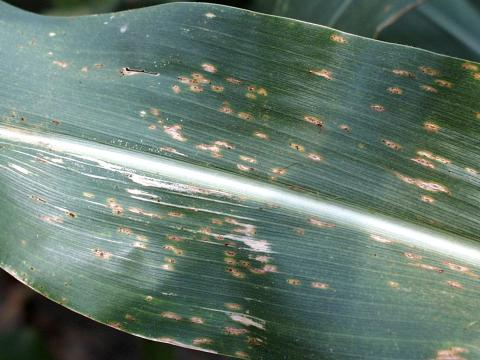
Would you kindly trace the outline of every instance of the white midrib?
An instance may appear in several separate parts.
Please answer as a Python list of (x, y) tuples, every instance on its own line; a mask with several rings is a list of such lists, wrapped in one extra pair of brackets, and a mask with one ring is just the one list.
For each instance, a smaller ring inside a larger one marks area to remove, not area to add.
[[(261, 202), (278, 205), (283, 208), (303, 213), (308, 217), (316, 217), (355, 229), (363, 231), (367, 234), (375, 234), (391, 238), (397, 241), (425, 249), (478, 266), (480, 266), (480, 248), (471, 241), (458, 236), (452, 236), (446, 233), (423, 228), (419, 226), (377, 214), (362, 211), (304, 194), (299, 193), (270, 184), (236, 175), (181, 162), (176, 160), (130, 151), (58, 135), (40, 134), (4, 126), (0, 126), (0, 139), (16, 143), (26, 144), (75, 156), (87, 157), (100, 163), (104, 162), (160, 176), (169, 180), (217, 191), (227, 192), (233, 195), (249, 198)], [(276, 245), (272, 244), (273, 252)]]

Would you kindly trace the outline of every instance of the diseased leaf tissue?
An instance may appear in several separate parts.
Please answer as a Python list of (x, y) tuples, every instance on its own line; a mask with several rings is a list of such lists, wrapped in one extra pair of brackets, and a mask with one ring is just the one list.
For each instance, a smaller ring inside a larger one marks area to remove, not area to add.
[(370, 359), (477, 359), (480, 355), (480, 325), (479, 169), (480, 150), (479, 65), (415, 49), (368, 40), (328, 28), (226, 7), (203, 4), (174, 4), (122, 13), (72, 18), (48, 18), (22, 12), (2, 3), (0, 7), (1, 36), (0, 205), (0, 266), (33, 289), (75, 311), (129, 333), (167, 343), (241, 358)]

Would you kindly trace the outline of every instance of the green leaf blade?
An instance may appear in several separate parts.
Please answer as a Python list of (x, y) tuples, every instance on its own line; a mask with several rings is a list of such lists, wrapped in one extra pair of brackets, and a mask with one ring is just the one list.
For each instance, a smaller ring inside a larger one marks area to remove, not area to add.
[(0, 128), (1, 204), (2, 249), (0, 255), (1, 266), (38, 291), (80, 313), (139, 336), (239, 357), (368, 358), (439, 358), (443, 351), (472, 360), (478, 353), (478, 282), (479, 272), (478, 221), (478, 136), (480, 129), (475, 106), (480, 82), (475, 77), (478, 65), (409, 48), (372, 41), (309, 24), (212, 5), (176, 4), (114, 15), (61, 19), (19, 13), (4, 17), (2, 72), (6, 83), (0, 94), (3, 115)]

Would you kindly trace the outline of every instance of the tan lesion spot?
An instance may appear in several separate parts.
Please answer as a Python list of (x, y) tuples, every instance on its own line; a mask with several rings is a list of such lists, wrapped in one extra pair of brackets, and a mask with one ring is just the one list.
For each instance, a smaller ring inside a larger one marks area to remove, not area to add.
[(394, 69), (392, 70), (393, 74), (394, 74), (398, 76), (412, 78), (412, 79), (416, 78), (416, 75), (412, 72), (406, 70), (398, 69)]
[(241, 279), (245, 278), (246, 274), (237, 269), (232, 267), (229, 267), (225, 270), (229, 273), (234, 277), (237, 278)]
[(268, 140), (269, 138), (269, 136), (268, 135), (264, 133), (259, 131), (255, 131), (254, 134), (254, 136), (263, 140)]
[(142, 249), (146, 249), (147, 247), (147, 245), (143, 242), (137, 241), (132, 244), (132, 246), (135, 248)]
[(165, 125), (164, 128), (164, 132), (172, 138), (172, 139), (183, 142), (187, 141), (187, 139), (182, 133), (182, 126), (178, 124), (177, 124), (169, 126)]
[(338, 43), (343, 44), (344, 44), (348, 43), (347, 39), (343, 36), (338, 34), (333, 34), (330, 36), (330, 40), (331, 40)]
[(312, 282), (311, 285), (312, 288), (319, 289), (328, 289), (330, 287), (329, 284), (320, 282)]
[(132, 322), (136, 320), (134, 316), (130, 314), (127, 314), (124, 316), (125, 320), (126, 320), (130, 322)]
[(123, 328), (122, 324), (118, 322), (112, 322), (108, 323), (109, 326), (114, 328), (120, 330)]
[(265, 273), (277, 273), (278, 271), (278, 267), (276, 265), (270, 264), (265, 264), (262, 269)]
[(477, 175), (478, 173), (479, 172), (475, 169), (468, 167), (466, 167), (465, 170), (468, 174), (473, 175)]
[(450, 193), (447, 187), (438, 183), (426, 181), (421, 179), (416, 179), (396, 172), (395, 174), (399, 179), (408, 184), (417, 186), (421, 189), (432, 192)]
[(225, 326), (224, 331), (227, 335), (231, 335), (238, 336), (248, 333), (248, 330), (243, 328), (227, 327), (226, 328)]
[(244, 120), (249, 121), (253, 121), (254, 119), (253, 115), (247, 112), (239, 112), (237, 116), (241, 119)]
[(160, 109), (152, 107), (152, 108), (149, 109), (149, 112), (152, 116), (159, 117), (161, 116), (161, 112)]
[(285, 168), (279, 167), (275, 167), (277, 168), (272, 168), (271, 172), (278, 176), (282, 176), (286, 174), (287, 173), (287, 169)]
[(173, 92), (176, 94), (182, 93), (180, 92), (182, 91), (179, 85), (175, 84), (173, 86), (172, 84), (172, 88), (171, 86)]
[(254, 337), (248, 337), (247, 342), (248, 345), (255, 346), (260, 346), (264, 344), (264, 341), (262, 339)]
[(241, 266), (248, 269), (251, 266), (250, 262), (245, 260), (241, 260), (240, 263)]
[(314, 161), (318, 162), (323, 160), (323, 157), (320, 155), (316, 153), (309, 153), (307, 157), (311, 160)]
[(403, 90), (401, 88), (397, 87), (388, 87), (387, 90), (390, 93), (396, 95), (403, 95)]
[(191, 92), (195, 93), (199, 93), (203, 92), (203, 87), (197, 84), (191, 84), (189, 88)]
[(370, 237), (371, 239), (380, 243), (386, 244), (390, 244), (394, 243), (394, 240), (378, 235), (374, 234), (371, 234)]
[(438, 90), (437, 89), (430, 85), (429, 85), (424, 84), (420, 86), (421, 89), (427, 92), (434, 93), (438, 93)]
[(441, 128), (440, 126), (432, 122), (428, 121), (423, 124), (424, 129), (428, 132), (435, 133), (437, 133)]
[(220, 219), (216, 218), (212, 218), (211, 220), (212, 224), (219, 225), (223, 225), (223, 221)]
[(403, 254), (407, 259), (414, 260), (421, 260), (423, 257), (420, 255), (410, 252), (404, 252)]
[(145, 210), (138, 208), (134, 208), (132, 207), (128, 209), (128, 211), (135, 214), (149, 217), (154, 218), (161, 219), (164, 217), (159, 214), (145, 211)]
[(307, 220), (310, 224), (320, 228), (331, 228), (336, 227), (336, 225), (332, 223), (326, 222), (315, 218), (311, 218)]
[(197, 338), (193, 339), (192, 344), (196, 346), (207, 345), (212, 344), (213, 342), (213, 340), (209, 338), (201, 337), (203, 338)]
[(421, 150), (419, 151), (417, 151), (417, 155), (425, 157), (431, 160), (433, 160), (443, 164), (450, 164), (451, 162), (450, 160), (440, 156), (436, 155), (429, 151)]
[(435, 165), (431, 162), (425, 159), (421, 158), (411, 158), (411, 160), (418, 164), (428, 168), (434, 169), (435, 167)]
[(323, 128), (325, 125), (325, 121), (322, 119), (318, 117), (310, 115), (305, 115), (304, 118), (305, 121), (316, 126), (320, 128)]
[(259, 89), (258, 87), (257, 93), (258, 95), (263, 96), (264, 96), (264, 97), (268, 95), (268, 91), (265, 88), (261, 87)]
[(224, 258), (224, 262), (228, 265), (233, 266), (237, 265), (237, 261), (233, 258), (229, 257), (225, 257), (227, 258)]
[(182, 317), (174, 312), (166, 311), (161, 313), (161, 317), (173, 320), (178, 321), (182, 320)]
[(453, 88), (454, 84), (450, 82), (442, 79), (437, 79), (436, 78), (435, 83), (441, 87), (449, 89)]
[(427, 264), (419, 263), (409, 263), (409, 265), (420, 268), (420, 269), (437, 272), (438, 273), (443, 273), (444, 271), (444, 270), (436, 266), (431, 265)]
[(106, 260), (108, 260), (112, 257), (112, 253), (103, 250), (96, 248), (98, 249), (94, 249), (93, 252), (96, 257)]
[(147, 236), (143, 235), (138, 235), (137, 234), (136, 239), (143, 242), (148, 242), (149, 240), (149, 238)]
[(133, 234), (133, 232), (130, 228), (124, 227), (120, 227), (116, 230), (121, 234), (128, 235), (128, 236)]
[(227, 114), (233, 114), (234, 112), (234, 111), (228, 102), (224, 102), (219, 109), (219, 113), (220, 112)]
[(214, 65), (210, 63), (203, 63), (202, 66), (203, 70), (210, 73), (216, 73), (217, 71), (217, 67)]
[(191, 74), (192, 78), (192, 83), (195, 84), (210, 84), (211, 82), (209, 79), (205, 78), (203, 74), (196, 72), (195, 72)]
[(190, 318), (190, 321), (195, 324), (204, 324), (204, 320), (200, 317), (194, 316)]
[(381, 139), (382, 143), (389, 148), (396, 151), (400, 151), (402, 148), (403, 147), (399, 144), (387, 139)]
[(432, 76), (437, 76), (441, 73), (439, 71), (430, 67), (424, 66), (420, 66), (419, 69), (421, 72), (427, 75)]
[(301, 281), (299, 279), (289, 278), (291, 279), (287, 279), (287, 283), (290, 285), (294, 286), (298, 286), (301, 285)]
[(210, 152), (212, 157), (217, 158), (221, 158), (222, 156), (220, 147), (216, 145), (204, 144), (198, 144), (200, 145), (196, 145), (196, 148), (203, 151), (208, 151)]
[(225, 307), (230, 310), (241, 310), (242, 306), (240, 304), (236, 303), (225, 303)]
[(250, 172), (248, 171), (253, 171), (256, 170), (252, 167), (242, 164), (236, 164), (237, 168), (241, 171)]
[(420, 199), (421, 199), (422, 202), (430, 204), (434, 202), (435, 201), (433, 197), (426, 195), (421, 195)]
[(250, 357), (247, 352), (241, 351), (237, 351), (233, 354), (237, 357), (241, 359), (249, 359)]
[(215, 92), (220, 93), (224, 91), (224, 87), (219, 85), (211, 85), (211, 90)]
[(255, 158), (247, 156), (241, 155), (239, 155), (239, 159), (242, 161), (249, 163), (253, 163), (251, 164), (257, 163), (257, 160)]
[(467, 267), (453, 263), (448, 261), (444, 261), (443, 264), (447, 266), (449, 269), (460, 272), (466, 273), (470, 271), (471, 270)]
[(400, 284), (398, 282), (390, 280), (389, 282), (388, 280), (388, 286), (395, 289), (398, 288), (399, 288)]
[(180, 152), (174, 148), (172, 147), (168, 147), (169, 146), (165, 147), (161, 147), (159, 151), (166, 152), (177, 155), (186, 157), (186, 155)]
[(462, 64), (462, 68), (466, 70), (474, 71), (478, 71), (479, 69), (478, 65), (471, 63), (466, 62)]
[(188, 84), (188, 85), (192, 84), (192, 79), (188, 78), (190, 77), (184, 76), (178, 76), (177, 79), (180, 83), (184, 84)]
[(468, 353), (468, 350), (464, 348), (460, 347), (450, 347), (452, 348), (437, 351), (435, 360), (467, 360), (460, 354)]
[(165, 257), (164, 260), (165, 262), (171, 264), (175, 264), (176, 262), (176, 260), (172, 258), (168, 257)]
[(51, 63), (63, 69), (66, 69), (68, 67), (68, 63), (67, 63), (63, 61), (57, 60), (55, 60)]
[(305, 151), (305, 147), (302, 145), (295, 143), (290, 143), (289, 146), (293, 149), (295, 150), (303, 153)]
[(324, 69), (311, 69), (313, 70), (309, 70), (309, 73), (323, 78), (327, 80), (333, 80), (333, 76), (331, 71)]
[(445, 283), (448, 283), (446, 284), (453, 288), (460, 289), (464, 289), (464, 286), (458, 282), (457, 281), (449, 280)]
[[(157, 76), (161, 75), (157, 72), (146, 71), (145, 69), (137, 69), (128, 67), (124, 67), (122, 68), (121, 68), (119, 72), (120, 72), (121, 76), (133, 76), (142, 74), (144, 75)], [(95, 68), (100, 69), (104, 67), (104, 65), (102, 64), (95, 64)], [(88, 69), (89, 68), (85, 67), (86, 71), (87, 73)]]
[(63, 219), (61, 216), (49, 215), (42, 215), (40, 218), (41, 220), (46, 222), (50, 224), (63, 224)]
[(74, 212), (70, 211), (66, 211), (65, 213), (68, 217), (73, 218), (71, 219), (77, 218), (77, 214)]
[(242, 80), (237, 79), (233, 77), (227, 77), (225, 80), (230, 83), (234, 85), (238, 85), (242, 83)]
[(379, 104), (371, 104), (370, 107), (373, 111), (378, 112), (384, 112), (386, 110), (384, 106)]

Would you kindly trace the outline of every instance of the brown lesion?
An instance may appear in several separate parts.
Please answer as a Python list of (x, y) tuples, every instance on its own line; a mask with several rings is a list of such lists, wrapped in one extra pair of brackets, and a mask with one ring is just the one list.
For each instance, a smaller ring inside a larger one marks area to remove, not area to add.
[(387, 90), (390, 93), (396, 95), (403, 95), (403, 90), (401, 88), (397, 87), (388, 87)]
[(394, 74), (398, 76), (412, 78), (410, 79), (415, 79), (416, 77), (416, 75), (412, 72), (406, 70), (400, 69), (394, 69), (392, 70), (393, 74)]
[[(144, 69), (141, 69), (129, 67), (125, 67), (120, 70), (120, 74), (123, 76), (130, 76), (142, 74), (147, 75), (153, 76), (157, 76), (161, 75), (157, 72), (154, 72), (148, 71)], [(105, 65), (101, 64), (95, 64), (96, 69), (97, 68), (101, 68)]]
[(112, 257), (112, 253), (103, 250), (96, 248), (98, 249), (94, 249), (93, 252), (96, 257), (106, 260), (108, 260)]
[(338, 34), (333, 34), (328, 38), (333, 41), (337, 43), (344, 44), (348, 43), (347, 39), (343, 36)]
[(330, 81), (333, 80), (333, 75), (331, 71), (324, 69), (311, 69), (313, 70), (309, 70), (309, 73), (323, 78)]
[(436, 356), (434, 360), (468, 360), (461, 354), (465, 354), (469, 352), (468, 349), (460, 347), (450, 347), (450, 348), (437, 351)]

